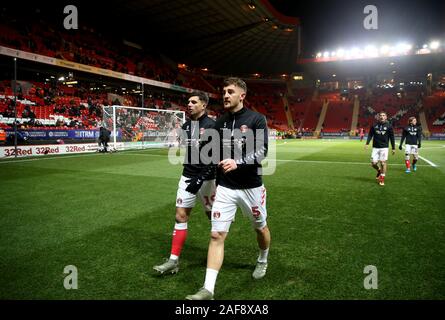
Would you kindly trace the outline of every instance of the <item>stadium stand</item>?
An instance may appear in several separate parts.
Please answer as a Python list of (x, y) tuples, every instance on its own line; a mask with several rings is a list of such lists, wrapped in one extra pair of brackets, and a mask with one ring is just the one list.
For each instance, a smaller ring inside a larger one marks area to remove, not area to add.
[(286, 89), (283, 83), (270, 83), (248, 82), (248, 94), (246, 99), (249, 107), (250, 107), (265, 115), (268, 120), (268, 126), (275, 129), (284, 130), (288, 130), (288, 123), (285, 111), (285, 106), (283, 100)]
[(186, 86), (205, 91), (213, 91), (211, 86), (201, 76), (178, 70), (177, 66), (167, 63), (158, 55), (126, 45), (122, 42), (118, 43), (114, 38), (107, 38), (91, 27), (84, 27), (73, 35), (45, 22), (33, 23), (30, 27), (20, 19), (10, 19), (6, 16), (0, 25), (0, 45), (42, 55), (102, 68), (182, 86)]
[(424, 109), (429, 129), (433, 133), (445, 133), (445, 91), (437, 91), (431, 96), (425, 97), (423, 101), (423, 109)]
[[(375, 115), (380, 111), (386, 111), (398, 134), (410, 116), (418, 116), (424, 110), (430, 132), (445, 132), (445, 96), (443, 90), (437, 90), (430, 96), (425, 95), (424, 86), (410, 85), (407, 81), (402, 91), (398, 90), (397, 86), (378, 84), (372, 88), (340, 90), (330, 82), (322, 83), (319, 88), (312, 87), (288, 89), (285, 81), (248, 81), (247, 107), (251, 108), (266, 115), (269, 127), (282, 131), (292, 130), (314, 132), (317, 126), (324, 102), (328, 102), (322, 128), (323, 132), (346, 132), (356, 129), (351, 127), (356, 119), (357, 127), (368, 128), (375, 120)], [(212, 76), (200, 69), (189, 69), (185, 65), (180, 66), (157, 54), (133, 47), (90, 27), (84, 26), (74, 34), (57, 28), (44, 21), (25, 23), (26, 16), (12, 19), (6, 16), (0, 24), (0, 45), (29, 52), (138, 76), (213, 93), (220, 93), (223, 78)], [(117, 104), (132, 106), (141, 106), (140, 96), (126, 93), (117, 93), (113, 96), (108, 90), (75, 87), (38, 82), (31, 80), (22, 82), (27, 89), (23, 92), (18, 92), (17, 113), (21, 124), (31, 128), (51, 126), (85, 128), (95, 128), (101, 120), (102, 106)], [(144, 107), (186, 111), (184, 95), (163, 93), (145, 97)], [(5, 128), (11, 127), (13, 112), (11, 79), (5, 79), (0, 85), (0, 125)], [(213, 101), (208, 109), (212, 116), (219, 116), (223, 110), (218, 102)], [(358, 118), (353, 120), (353, 109), (355, 96), (359, 98), (359, 109)]]
[(353, 106), (352, 101), (343, 101), (333, 100), (329, 102), (327, 112), (324, 122), (324, 132), (347, 132), (350, 130), (352, 119), (352, 110)]
[[(111, 94), (103, 90), (96, 90), (94, 94), (88, 93), (88, 88), (73, 88), (59, 84), (53, 87), (49, 84), (45, 84), (29, 81), (21, 81), (18, 87), (17, 106), (17, 114), (18, 120), (22, 126), (29, 129), (50, 127), (91, 129), (97, 127), (102, 118), (102, 107), (106, 105), (119, 104), (130, 106), (140, 106), (140, 100), (134, 95), (123, 95)], [(11, 128), (14, 116), (13, 93), (10, 80), (0, 82), (0, 124), (5, 128)], [(186, 111), (182, 96), (162, 93), (155, 93), (144, 101), (145, 107)], [(24, 93), (21, 89), (26, 86), (30, 88)]]

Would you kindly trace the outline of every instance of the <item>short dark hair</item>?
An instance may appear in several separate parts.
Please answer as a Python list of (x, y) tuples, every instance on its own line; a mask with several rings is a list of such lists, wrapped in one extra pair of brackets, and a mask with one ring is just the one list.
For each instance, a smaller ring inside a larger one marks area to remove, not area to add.
[(412, 124), (410, 123), (415, 119), (417, 118), (415, 116), (411, 116), (410, 118), (409, 116), (408, 123), (408, 124)]
[(204, 104), (208, 105), (209, 101), (209, 97), (207, 93), (205, 92), (199, 91), (195, 91), (191, 93), (190, 97), (195, 96), (197, 96), (198, 97), (200, 101), (204, 102)]
[(242, 89), (247, 93), (247, 86), (245, 82), (240, 78), (236, 77), (228, 77), (230, 78), (226, 78), (223, 83), (225, 87), (230, 85), (234, 85)]
[(380, 111), (378, 114), (378, 115), (383, 114), (387, 115), (388, 114), (384, 111)]

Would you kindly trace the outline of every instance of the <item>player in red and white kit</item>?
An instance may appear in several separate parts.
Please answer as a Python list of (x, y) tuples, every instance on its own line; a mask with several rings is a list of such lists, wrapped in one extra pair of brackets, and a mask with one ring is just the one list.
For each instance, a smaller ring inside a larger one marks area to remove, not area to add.
[(419, 157), (418, 151), (421, 147), (422, 130), (420, 126), (417, 126), (417, 121), (415, 117), (410, 117), (408, 121), (408, 126), (403, 129), (402, 136), (399, 147), (400, 151), (401, 149), (406, 138), (405, 155), (406, 173), (411, 173), (411, 166), (410, 159), (411, 155), (413, 156), (412, 167), (413, 171), (418, 170), (416, 165)]
[[(244, 81), (238, 78), (229, 78), (224, 81), (223, 95), (224, 101), (224, 107), (227, 112), (216, 121), (215, 129), (219, 131), (221, 146), (221, 156), (217, 173), (217, 186), (215, 202), (213, 204), (211, 238), (209, 245), (206, 274), (203, 287), (195, 294), (187, 296), (187, 300), (209, 300), (213, 299), (216, 280), (224, 259), (224, 243), (238, 206), (250, 221), (256, 233), (259, 250), (255, 269), (252, 274), (253, 279), (260, 279), (265, 276), (268, 265), (267, 261), (271, 239), (269, 230), (266, 220), (267, 216), (266, 203), (266, 190), (262, 182), (261, 169), (261, 160), (267, 155), (268, 143), (267, 121), (263, 115), (243, 107), (243, 101), (246, 95), (247, 87)], [(248, 150), (251, 143), (255, 144), (254, 150)]]
[(192, 94), (189, 99), (188, 108), (190, 119), (184, 123), (182, 127), (183, 139), (182, 144), (186, 146), (187, 150), (185, 157), (184, 169), (178, 185), (176, 200), (176, 207), (175, 224), (173, 232), (170, 257), (165, 263), (154, 266), (154, 270), (161, 274), (173, 274), (178, 272), (179, 268), (179, 257), (186, 240), (188, 232), (188, 222), (192, 208), (195, 206), (197, 198), (201, 201), (209, 219), (215, 194), (215, 171), (213, 166), (203, 164), (200, 153), (201, 149), (205, 143), (200, 140), (206, 129), (212, 130), (216, 122), (206, 115), (206, 109), (209, 99), (206, 93), (198, 92)]
[(378, 122), (371, 127), (370, 129), (365, 147), (366, 150), (372, 138), (373, 142), (373, 146), (371, 158), (371, 162), (372, 166), (377, 172), (376, 180), (377, 178), (380, 186), (384, 186), (384, 182), (386, 174), (387, 169), (387, 165), (388, 153), (389, 142), (391, 142), (392, 150), (392, 154), (395, 155), (395, 142), (393, 129), (391, 124), (387, 120), (387, 116), (386, 112), (381, 111), (378, 116)]
[(364, 128), (360, 128), (359, 132), (360, 138), (360, 142), (362, 142), (365, 134)]

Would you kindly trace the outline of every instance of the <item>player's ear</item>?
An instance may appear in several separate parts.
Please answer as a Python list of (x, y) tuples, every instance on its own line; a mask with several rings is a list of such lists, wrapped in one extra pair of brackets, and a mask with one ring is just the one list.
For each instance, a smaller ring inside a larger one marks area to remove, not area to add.
[(240, 95), (240, 100), (243, 101), (245, 99), (246, 95), (245, 91), (244, 93), (243, 91)]

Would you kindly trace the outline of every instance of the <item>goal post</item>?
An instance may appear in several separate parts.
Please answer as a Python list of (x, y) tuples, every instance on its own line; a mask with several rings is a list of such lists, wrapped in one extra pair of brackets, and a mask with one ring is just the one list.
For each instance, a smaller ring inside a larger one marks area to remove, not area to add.
[(111, 143), (115, 150), (143, 149), (148, 148), (167, 148), (178, 144), (178, 130), (185, 121), (185, 112), (176, 110), (172, 110), (154, 109), (114, 105), (112, 106), (103, 106), (103, 113), (102, 126), (111, 131)]

